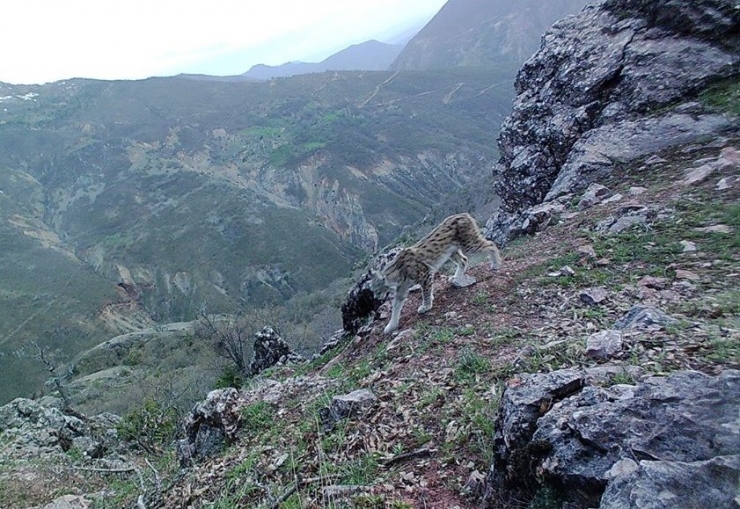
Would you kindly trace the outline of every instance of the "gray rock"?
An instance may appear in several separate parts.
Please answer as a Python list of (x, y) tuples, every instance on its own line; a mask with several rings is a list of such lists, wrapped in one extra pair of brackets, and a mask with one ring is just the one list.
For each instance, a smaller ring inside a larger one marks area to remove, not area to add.
[(659, 309), (652, 307), (636, 305), (629, 310), (627, 314), (615, 322), (613, 328), (618, 330), (643, 329), (654, 326), (663, 327), (677, 323), (676, 319), (668, 315)]
[(641, 226), (645, 227), (654, 221), (658, 218), (658, 212), (648, 207), (641, 207), (637, 208), (629, 207), (623, 207), (619, 210), (622, 215), (616, 217), (611, 216), (599, 222), (596, 226), (596, 231), (604, 233), (617, 234), (634, 226)]
[(110, 414), (101, 414), (90, 418), (80, 415), (69, 415), (56, 408), (43, 406), (36, 401), (23, 398), (18, 398), (0, 408), (0, 438), (14, 445), (5, 449), (12, 457), (25, 458), (59, 454), (74, 447), (79, 448), (82, 453), (92, 458), (100, 458), (111, 452), (121, 448), (115, 428), (120, 421), (120, 417)]
[(578, 208), (582, 210), (583, 209), (589, 208), (603, 200), (610, 192), (608, 188), (598, 183), (591, 183), (582, 196), (578, 204)]
[(82, 496), (74, 495), (65, 495), (55, 499), (51, 502), (43, 507), (43, 509), (88, 509), (93, 507), (93, 503), (89, 500)]
[(450, 282), (453, 287), (459, 288), (463, 288), (471, 286), (477, 282), (476, 278), (465, 273), (461, 278), (457, 278), (451, 277)]
[(586, 304), (590, 306), (595, 306), (600, 304), (606, 300), (608, 296), (608, 293), (606, 289), (602, 287), (595, 287), (584, 290), (579, 293), (579, 299)]
[(331, 430), (337, 422), (344, 419), (356, 417), (365, 413), (376, 403), (377, 397), (370, 391), (366, 389), (359, 389), (345, 395), (333, 397), (329, 408), (321, 409), (319, 413), (322, 425), (322, 428), (325, 432)]
[(692, 241), (682, 240), (684, 241), (680, 241), (680, 243), (683, 249), (682, 252), (685, 253), (693, 253), (697, 251), (697, 249), (696, 244)]
[[(736, 493), (738, 471), (735, 458), (725, 458), (737, 454), (739, 422), (737, 412), (740, 402), (740, 371), (728, 370), (715, 377), (692, 371), (676, 373), (668, 377), (650, 377), (635, 385), (592, 386), (586, 376), (573, 370), (517, 377), (515, 383), (509, 383), (502, 397), (495, 434), (495, 459), (487, 479), (488, 493), (520, 500), (527, 495), (526, 489), (547, 482), (560, 487), (575, 507), (603, 507), (602, 494), (609, 492), (608, 507), (704, 507), (701, 502), (732, 500)], [(650, 495), (661, 505), (636, 505), (633, 499)], [(683, 488), (678, 480), (694, 478)], [(693, 493), (688, 486), (703, 487)], [(667, 493), (663, 499), (655, 494)]]
[(686, 171), (686, 175), (682, 183), (685, 185), (692, 185), (704, 182), (715, 170), (712, 166), (708, 165), (703, 165), (697, 168), (693, 168)]
[(611, 357), (622, 350), (622, 332), (619, 330), (612, 330), (610, 329), (592, 334), (587, 340), (585, 355), (599, 359), (607, 359)]
[(255, 334), (254, 347), (254, 355), (249, 367), (251, 376), (257, 375), (266, 369), (279, 363), (283, 364), (288, 362), (295, 363), (300, 363), (306, 361), (303, 357), (292, 351), (290, 347), (277, 332), (271, 326), (267, 326)]
[(600, 509), (618, 509), (636, 507), (647, 509), (691, 509), (737, 507), (739, 500), (735, 497), (740, 477), (740, 455), (720, 456), (705, 461), (685, 462), (663, 461), (642, 461), (631, 471), (618, 472), (609, 483), (602, 497)]
[(181, 466), (185, 467), (190, 466), (193, 462), (213, 455), (222, 451), (224, 447), (235, 440), (241, 419), (240, 410), (246, 403), (240, 391), (234, 388), (212, 390), (207, 396), (205, 400), (195, 405), (186, 419), (184, 425), (186, 438), (177, 442), (177, 455)]
[[(639, 160), (667, 148), (705, 141), (709, 134), (720, 134), (737, 124), (732, 117), (706, 113), (701, 106), (687, 104), (695, 101), (696, 92), (714, 80), (740, 76), (740, 54), (736, 28), (740, 22), (740, 12), (730, 0), (657, 0), (650, 2), (634, 0), (615, 0), (590, 4), (580, 14), (560, 20), (543, 37), (541, 48), (520, 70), (515, 85), (517, 95), (512, 113), (503, 123), (499, 136), (500, 160), (494, 169), (496, 194), (501, 198), (501, 206), (487, 223), (487, 236), (503, 244), (511, 236), (524, 233), (522, 211), (565, 194), (583, 191), (590, 183), (599, 182), (612, 174), (615, 164)], [(686, 27), (701, 27), (698, 34)]]
[(645, 164), (650, 165), (655, 165), (662, 164), (667, 162), (666, 160), (656, 155), (651, 155), (645, 162)]

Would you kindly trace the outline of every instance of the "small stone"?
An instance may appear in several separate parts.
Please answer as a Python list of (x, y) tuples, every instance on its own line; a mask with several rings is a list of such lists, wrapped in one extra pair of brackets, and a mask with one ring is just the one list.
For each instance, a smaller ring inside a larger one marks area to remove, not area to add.
[(637, 285), (649, 288), (658, 289), (658, 290), (667, 288), (669, 284), (669, 280), (667, 278), (663, 278), (650, 276), (645, 276), (639, 281)]
[(740, 164), (740, 151), (734, 147), (729, 146), (722, 149), (720, 153), (720, 158), (729, 160), (736, 164)]
[(566, 265), (560, 269), (560, 274), (564, 276), (574, 276), (575, 272), (571, 267)]
[(656, 325), (662, 327), (676, 322), (676, 320), (657, 308), (639, 305), (635, 305), (621, 318), (615, 322), (613, 328), (618, 330), (639, 329), (644, 329)]
[(596, 258), (596, 254), (593, 245), (589, 244), (588, 244), (581, 246), (578, 249), (579, 256), (591, 258)]
[(721, 224), (711, 226), (694, 228), (697, 231), (711, 233), (716, 233), (729, 234), (734, 232), (733, 228), (727, 225)]
[(578, 208), (582, 210), (590, 207), (598, 203), (609, 194), (609, 189), (602, 185), (597, 183), (591, 183), (582, 196), (578, 204)]
[(594, 306), (601, 303), (607, 299), (608, 294), (605, 288), (601, 287), (595, 287), (582, 291), (579, 295), (579, 299), (586, 304), (590, 306)]
[(686, 185), (692, 185), (700, 183), (707, 179), (709, 175), (714, 172), (714, 168), (712, 166), (704, 164), (698, 168), (692, 169), (687, 170), (685, 179), (682, 181)]
[(715, 186), (717, 190), (721, 191), (729, 189), (731, 187), (729, 183), (727, 178), (722, 178), (717, 182), (716, 186)]
[(629, 194), (632, 196), (638, 196), (642, 194), (647, 191), (647, 188), (638, 186), (634, 186), (629, 188)]
[(619, 201), (623, 198), (623, 194), (617, 193), (612, 196), (606, 199), (602, 202), (602, 205), (613, 203)]
[(450, 282), (453, 287), (459, 288), (463, 288), (468, 287), (476, 283), (476, 278), (466, 274), (464, 274), (461, 278), (457, 278), (451, 277)]
[(645, 164), (649, 165), (653, 165), (662, 164), (666, 162), (666, 160), (656, 155), (652, 155), (652, 156), (648, 158), (645, 162)]
[(591, 335), (587, 340), (586, 355), (593, 358), (606, 359), (621, 351), (622, 347), (622, 331), (609, 329), (604, 331), (598, 332)]
[(624, 458), (614, 463), (614, 464), (609, 471), (606, 472), (605, 477), (609, 479), (619, 476), (629, 474), (637, 470), (639, 466), (635, 461), (629, 458)]
[(635, 225), (645, 225), (647, 220), (646, 217), (639, 215), (632, 215), (630, 216), (624, 216), (620, 218), (611, 225), (607, 230), (611, 233), (619, 233), (630, 228)]
[(683, 253), (692, 253), (697, 251), (697, 248), (695, 243), (690, 241), (684, 240), (680, 242), (683, 248)]
[(677, 279), (683, 279), (691, 281), (700, 281), (700, 276), (693, 272), (685, 270), (680, 269), (676, 269), (675, 274)]

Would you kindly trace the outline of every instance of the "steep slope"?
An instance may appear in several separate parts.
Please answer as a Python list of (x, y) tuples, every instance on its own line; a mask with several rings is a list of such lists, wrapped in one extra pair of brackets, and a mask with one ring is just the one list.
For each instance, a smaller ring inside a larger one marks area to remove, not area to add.
[[(651, 377), (691, 369), (713, 376), (740, 365), (740, 297), (736, 291), (740, 253), (736, 232), (740, 230), (740, 138), (709, 138), (703, 142), (673, 147), (625, 165), (602, 183), (607, 189), (599, 200), (565, 205), (549, 227), (536, 236), (522, 238), (505, 250), (504, 270), (493, 274), (482, 264), (470, 270), (479, 282), (465, 289), (453, 288), (442, 275), (435, 280), (435, 307), (425, 315), (415, 313), (421, 296), (413, 292), (401, 318), (401, 330), (390, 337), (381, 333), (389, 314), (386, 305), (377, 320), (334, 350), (306, 365), (275, 366), (242, 390), (216, 391), (197, 409), (218, 415), (198, 438), (206, 446), (226, 435), (231, 440), (186, 470), (177, 466), (172, 450), (146, 455), (134, 446), (117, 465), (117, 482), (99, 495), (109, 473), (90, 470), (111, 465), (76, 452), (65, 454), (57, 444), (33, 463), (14, 457), (4, 462), (5, 499), (8, 509), (46, 502), (79, 486), (88, 486), (86, 498), (103, 507), (127, 507), (141, 494), (148, 507), (334, 507), (480, 507), (487, 472), (501, 451), (494, 437), (499, 402), (509, 389), (520, 387), (531, 373), (554, 373), (565, 367), (597, 381), (582, 397), (597, 394), (578, 411), (585, 413), (604, 390), (631, 390)], [(539, 472), (557, 473), (557, 462), (544, 456), (525, 457), (514, 470), (517, 500), (508, 503), (504, 492), (488, 492), (490, 508), (511, 509), (533, 502), (529, 507), (559, 507), (579, 491), (575, 485), (559, 492)], [(615, 327), (637, 305), (653, 310), (653, 320), (623, 331), (620, 344), (606, 356), (590, 348), (592, 337)], [(374, 396), (348, 417), (328, 426), (332, 398), (363, 389)], [(608, 228), (631, 210), (656, 210), (645, 223), (615, 233)], [(722, 474), (711, 487), (687, 495), (693, 497), (728, 495)], [(703, 181), (686, 179), (696, 166), (707, 164), (716, 170)], [(656, 424), (661, 438), (667, 426), (691, 422), (690, 415)], [(559, 408), (544, 401), (536, 404), (546, 419)], [(32, 472), (48, 481), (29, 490), (26, 480)], [(597, 507), (602, 492), (590, 489), (591, 504), (571, 507)], [(601, 418), (605, 430), (588, 444), (610, 436), (608, 416)], [(580, 471), (561, 474), (577, 483), (586, 475)], [(597, 303), (588, 299), (600, 287), (605, 294)], [(596, 452), (582, 457), (583, 462), (606, 455)], [(135, 415), (162, 417), (154, 407), (149, 412)], [(660, 486), (668, 493), (684, 484)], [(630, 456), (635, 451), (625, 447), (617, 449)], [(25, 439), (12, 434), (12, 445)], [(31, 450), (7, 447), (8, 453)]]
[(241, 76), (249, 79), (266, 80), (303, 74), (316, 73), (327, 71), (338, 71), (357, 70), (380, 71), (387, 70), (392, 63), (403, 49), (402, 45), (384, 43), (374, 40), (352, 45), (318, 63), (299, 62), (291, 62), (276, 66), (260, 64), (254, 66)]
[(539, 2), (535, 0), (512, 2), (505, 0), (449, 0), (440, 11), (406, 46), (390, 68), (400, 70), (424, 70), (466, 66), (498, 67), (504, 65), (519, 66), (538, 49), (541, 34), (557, 20), (569, 14), (576, 14), (587, 2), (583, 0), (566, 0), (555, 2)]

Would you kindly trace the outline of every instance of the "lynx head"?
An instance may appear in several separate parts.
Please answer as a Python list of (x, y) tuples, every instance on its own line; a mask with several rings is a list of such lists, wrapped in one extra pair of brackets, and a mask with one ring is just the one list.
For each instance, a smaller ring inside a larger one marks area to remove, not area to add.
[(383, 299), (386, 295), (390, 289), (386, 279), (385, 274), (383, 270), (371, 270), (371, 278), (369, 287), (370, 289), (378, 299)]

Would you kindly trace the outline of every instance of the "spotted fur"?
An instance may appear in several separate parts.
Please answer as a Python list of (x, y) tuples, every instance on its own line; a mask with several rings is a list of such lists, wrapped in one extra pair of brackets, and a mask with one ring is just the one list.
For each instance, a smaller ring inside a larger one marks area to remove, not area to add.
[(450, 259), (456, 264), (456, 271), (451, 281), (459, 280), (464, 276), (468, 260), (465, 255), (483, 251), (488, 254), (492, 270), (498, 270), (502, 264), (499, 251), (493, 242), (484, 238), (472, 216), (465, 213), (449, 216), (425, 237), (412, 246), (404, 249), (383, 269), (374, 273), (371, 288), (376, 295), (381, 296), (393, 290), (394, 295), (391, 319), (383, 332), (390, 333), (398, 328), (401, 310), (410, 289), (416, 284), (422, 285), (422, 304), (418, 309), (418, 313), (425, 313), (431, 309), (433, 301), (433, 281), (435, 273)]

